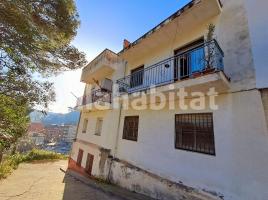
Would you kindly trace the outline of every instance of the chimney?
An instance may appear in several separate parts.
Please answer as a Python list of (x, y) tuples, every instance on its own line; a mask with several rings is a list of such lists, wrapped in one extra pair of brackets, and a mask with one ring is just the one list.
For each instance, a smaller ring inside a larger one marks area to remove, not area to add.
[(131, 43), (127, 40), (125, 38), (123, 44), (123, 49), (125, 49), (129, 47)]

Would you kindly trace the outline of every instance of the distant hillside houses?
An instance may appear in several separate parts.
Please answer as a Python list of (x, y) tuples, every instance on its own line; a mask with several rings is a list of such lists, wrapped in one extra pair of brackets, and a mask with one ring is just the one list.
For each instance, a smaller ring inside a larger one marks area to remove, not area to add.
[(40, 146), (48, 143), (59, 142), (64, 142), (71, 143), (75, 137), (76, 133), (76, 125), (68, 124), (69, 125), (61, 124), (63, 125), (51, 124), (47, 125), (42, 123), (43, 122), (33, 122), (29, 125), (28, 132), (28, 137), (32, 140), (35, 145)]
[(72, 125), (76, 125), (78, 124), (79, 116), (79, 112), (73, 111), (74, 112), (65, 113), (67, 114), (48, 112), (45, 116), (42, 112), (36, 111), (34, 111), (30, 114), (31, 122), (41, 122), (45, 125), (49, 125), (53, 124), (58, 125), (67, 124)]

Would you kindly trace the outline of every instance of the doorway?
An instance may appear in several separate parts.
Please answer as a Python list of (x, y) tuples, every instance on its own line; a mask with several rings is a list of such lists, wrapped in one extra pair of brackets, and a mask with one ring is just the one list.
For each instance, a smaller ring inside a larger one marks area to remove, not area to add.
[(197, 40), (174, 51), (175, 58), (174, 63), (174, 78), (175, 80), (188, 78), (195, 72), (199, 72), (203, 70), (205, 66), (205, 60), (204, 42), (204, 38), (201, 38)]
[(92, 169), (93, 165), (94, 157), (93, 155), (88, 153), (87, 156), (86, 166), (85, 170), (87, 174), (91, 175), (92, 173)]

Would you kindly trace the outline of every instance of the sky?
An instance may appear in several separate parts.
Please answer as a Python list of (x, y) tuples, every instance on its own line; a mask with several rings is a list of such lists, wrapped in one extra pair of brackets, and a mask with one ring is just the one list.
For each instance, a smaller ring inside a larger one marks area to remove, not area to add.
[[(76, 0), (77, 9), (80, 17), (81, 24), (77, 32), (77, 35), (72, 43), (74, 45), (81, 51), (85, 52), (88, 63), (106, 48), (113, 50), (115, 52), (119, 52), (122, 48), (124, 38), (132, 42), (134, 41), (189, 2), (191, 0)], [(54, 83), (56, 95), (56, 101), (49, 106), (49, 111), (60, 113), (65, 113), (69, 111), (68, 107), (74, 107), (76, 102), (76, 97), (83, 96), (84, 84), (80, 82), (81, 70), (80, 70), (64, 72), (57, 76), (50, 79)]]

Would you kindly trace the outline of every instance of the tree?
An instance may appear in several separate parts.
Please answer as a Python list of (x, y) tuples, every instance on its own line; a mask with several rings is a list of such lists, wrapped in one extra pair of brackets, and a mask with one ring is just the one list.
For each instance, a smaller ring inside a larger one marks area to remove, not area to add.
[[(0, 96), (1, 100), (0, 107), (1, 111), (6, 111), (4, 115), (1, 112), (0, 123), (0, 145), (5, 146), (2, 138), (11, 138), (9, 141), (13, 141), (22, 134), (18, 129), (25, 131), (21, 126), (25, 127), (27, 123), (27, 109), (32, 108), (37, 105), (42, 108), (46, 108), (49, 102), (53, 101), (55, 97), (53, 89), (53, 84), (45, 80), (45, 78), (63, 71), (77, 69), (86, 64), (85, 55), (72, 45), (70, 43), (76, 34), (76, 31), (80, 23), (78, 17), (75, 4), (73, 0), (6, 0), (0, 2)], [(5, 121), (9, 121), (12, 125), (12, 129), (6, 126)], [(18, 123), (18, 116), (23, 120)]]
[(12, 143), (16, 142), (18, 138), (22, 136), (25, 132), (27, 128), (27, 123), (29, 119), (28, 115), (29, 111), (26, 105), (18, 99), (15, 102), (13, 98), (3, 95), (0, 94), (0, 163), (2, 159), (2, 153), (5, 148), (9, 148), (10, 147)]
[(207, 50), (207, 54), (205, 58), (206, 67), (207, 71), (208, 69), (212, 69), (213, 67), (213, 63), (214, 59), (213, 58), (215, 54), (215, 47), (216, 49), (213, 39), (214, 39), (215, 25), (213, 24), (209, 24), (208, 27), (208, 31), (206, 36)]

